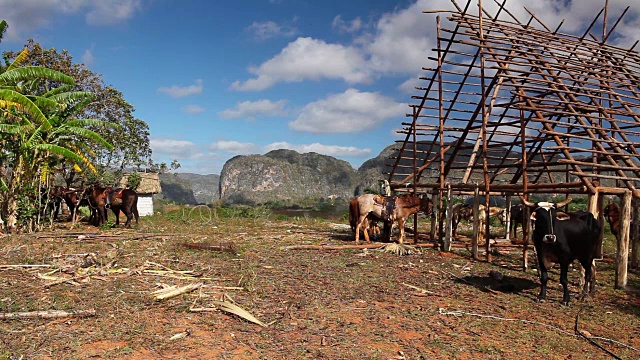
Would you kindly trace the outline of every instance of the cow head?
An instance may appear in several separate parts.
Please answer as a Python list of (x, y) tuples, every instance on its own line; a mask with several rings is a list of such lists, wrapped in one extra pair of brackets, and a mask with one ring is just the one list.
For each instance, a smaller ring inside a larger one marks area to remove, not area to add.
[(428, 216), (429, 216), (433, 215), (433, 211), (434, 205), (432, 200), (426, 196), (422, 196), (424, 197), (420, 197), (420, 211), (421, 211)]
[(530, 221), (534, 230), (534, 241), (538, 239), (546, 243), (555, 243), (557, 239), (554, 230), (554, 223), (557, 221), (561, 221), (569, 219), (569, 215), (557, 209), (567, 205), (572, 199), (569, 197), (563, 201), (558, 203), (548, 202), (540, 202), (536, 203), (528, 201), (521, 196), (522, 203), (531, 209)]
[(472, 219), (473, 215), (473, 209), (471, 205), (467, 204), (462, 204), (464, 205), (461, 205), (459, 212), (461, 218), (466, 220), (469, 221)]
[(498, 218), (502, 225), (503, 224), (506, 222), (507, 218), (507, 210), (505, 207), (503, 210), (502, 208), (498, 214)]

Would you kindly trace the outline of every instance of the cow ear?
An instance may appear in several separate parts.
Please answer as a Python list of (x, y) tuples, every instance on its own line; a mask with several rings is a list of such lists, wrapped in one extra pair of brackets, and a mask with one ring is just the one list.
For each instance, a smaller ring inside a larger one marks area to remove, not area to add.
[(566, 213), (559, 211), (556, 214), (556, 219), (561, 221), (570, 219), (570, 216)]

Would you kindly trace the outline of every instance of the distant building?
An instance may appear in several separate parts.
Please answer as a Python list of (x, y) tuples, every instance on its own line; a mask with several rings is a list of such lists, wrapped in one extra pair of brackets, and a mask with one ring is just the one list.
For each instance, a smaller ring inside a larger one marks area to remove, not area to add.
[[(140, 216), (154, 215), (153, 200), (153, 194), (161, 193), (161, 187), (158, 173), (139, 173), (142, 179), (140, 184), (137, 189), (135, 189), (138, 195), (138, 201), (137, 208)], [(128, 174), (124, 174), (120, 182), (120, 186), (126, 187), (128, 180)]]

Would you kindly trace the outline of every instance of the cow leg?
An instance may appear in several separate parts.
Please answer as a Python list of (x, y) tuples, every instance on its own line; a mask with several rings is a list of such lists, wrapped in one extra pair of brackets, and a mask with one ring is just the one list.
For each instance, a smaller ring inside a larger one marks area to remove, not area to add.
[(452, 240), (455, 240), (457, 237), (457, 228), (459, 224), (460, 218), (454, 215), (452, 221)]
[(358, 244), (360, 243), (360, 230), (363, 229), (364, 236), (366, 241), (370, 243), (370, 241), (366, 227), (362, 227), (367, 225), (365, 224), (366, 218), (366, 214), (363, 215), (361, 214), (356, 226), (355, 235), (355, 243)]
[(135, 217), (136, 221), (136, 225), (140, 224), (139, 223), (139, 214), (137, 208), (137, 207), (135, 204), (132, 209), (133, 214)]
[(113, 206), (111, 207), (116, 219), (115, 223), (115, 227), (119, 226), (119, 223), (120, 209), (116, 207)]
[[(540, 248), (536, 247), (536, 252), (538, 260), (538, 264), (541, 287), (540, 292), (538, 296), (538, 301), (542, 302), (546, 300), (546, 294), (548, 278), (548, 270), (543, 259), (543, 254)], [(527, 245), (525, 244), (525, 250)]]
[[(560, 282), (563, 287), (563, 295), (562, 304), (566, 305), (568, 306), (570, 302), (570, 296), (568, 286), (568, 271), (569, 263), (567, 262), (561, 262), (560, 281)], [(589, 273), (590, 271), (590, 266), (589, 268)]]
[(392, 240), (390, 240), (392, 228), (392, 223), (388, 221), (383, 221), (383, 228), (382, 241), (386, 242), (390, 242)]
[[(523, 266), (523, 272), (526, 272), (528, 268), (528, 255), (529, 237), (527, 237), (525, 241), (524, 236), (523, 234), (523, 236), (523, 248), (523, 263), (522, 268)], [(538, 257), (539, 267), (539, 269), (542, 269), (542, 265), (540, 265), (542, 262), (538, 248), (536, 248), (536, 253)], [(515, 239), (515, 233), (514, 231), (514, 235), (513, 239)]]
[(399, 229), (398, 242), (399, 244), (403, 244), (405, 234), (404, 227), (404, 222), (405, 222), (403, 218), (399, 217), (397, 220)]
[(595, 263), (592, 259), (590, 262), (587, 260), (580, 260), (581, 268), (581, 278), (580, 284), (583, 288), (582, 293), (583, 298), (595, 292), (595, 276), (596, 270)]
[(125, 228), (130, 228), (131, 226), (131, 221), (133, 217), (132, 212), (131, 214), (131, 209), (124, 208), (122, 209), (127, 219), (126, 223), (125, 224)]

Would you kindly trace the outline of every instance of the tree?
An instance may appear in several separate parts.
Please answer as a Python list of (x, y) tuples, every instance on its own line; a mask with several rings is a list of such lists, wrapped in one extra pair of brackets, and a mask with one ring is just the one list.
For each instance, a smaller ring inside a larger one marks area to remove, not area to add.
[[(26, 60), (27, 64), (34, 66), (42, 66), (59, 71), (76, 79), (75, 89), (79, 91), (86, 91), (94, 94), (95, 100), (83, 108), (83, 112), (79, 117), (101, 120), (106, 123), (119, 125), (114, 127), (96, 126), (90, 128), (109, 143), (113, 144), (113, 148), (98, 148), (88, 154), (89, 158), (96, 166), (98, 180), (106, 180), (110, 177), (117, 180), (127, 167), (140, 170), (150, 162), (151, 156), (151, 151), (149, 139), (149, 128), (146, 122), (134, 117), (135, 108), (124, 100), (123, 94), (112, 86), (106, 86), (100, 74), (91, 71), (82, 64), (75, 64), (70, 54), (65, 50), (58, 52), (55, 48), (45, 49), (39, 44), (30, 39), (24, 47), (30, 51)], [(68, 185), (72, 184), (79, 175), (73, 167), (64, 167), (60, 168)], [(6, 59), (13, 59), (18, 55), (14, 52), (7, 52), (3, 54)]]
[[(83, 108), (93, 100), (91, 93), (83, 91), (73, 91), (75, 83), (73, 78), (58, 71), (39, 66), (23, 66), (30, 50), (24, 49), (9, 62), (5, 60), (1, 67), (0, 80), (0, 151), (2, 163), (0, 171), (2, 191), (0, 191), (0, 212), (10, 228), (15, 227), (19, 219), (18, 214), (22, 204), (22, 210), (29, 208), (39, 200), (39, 194), (36, 190), (39, 184), (47, 179), (49, 170), (63, 162), (67, 162), (78, 169), (83, 168), (94, 169), (87, 155), (85, 143), (91, 141), (107, 148), (112, 146), (90, 127), (104, 127), (104, 122), (93, 119), (78, 119), (76, 115), (82, 112)], [(2, 30), (6, 23), (0, 21), (0, 35)]]

